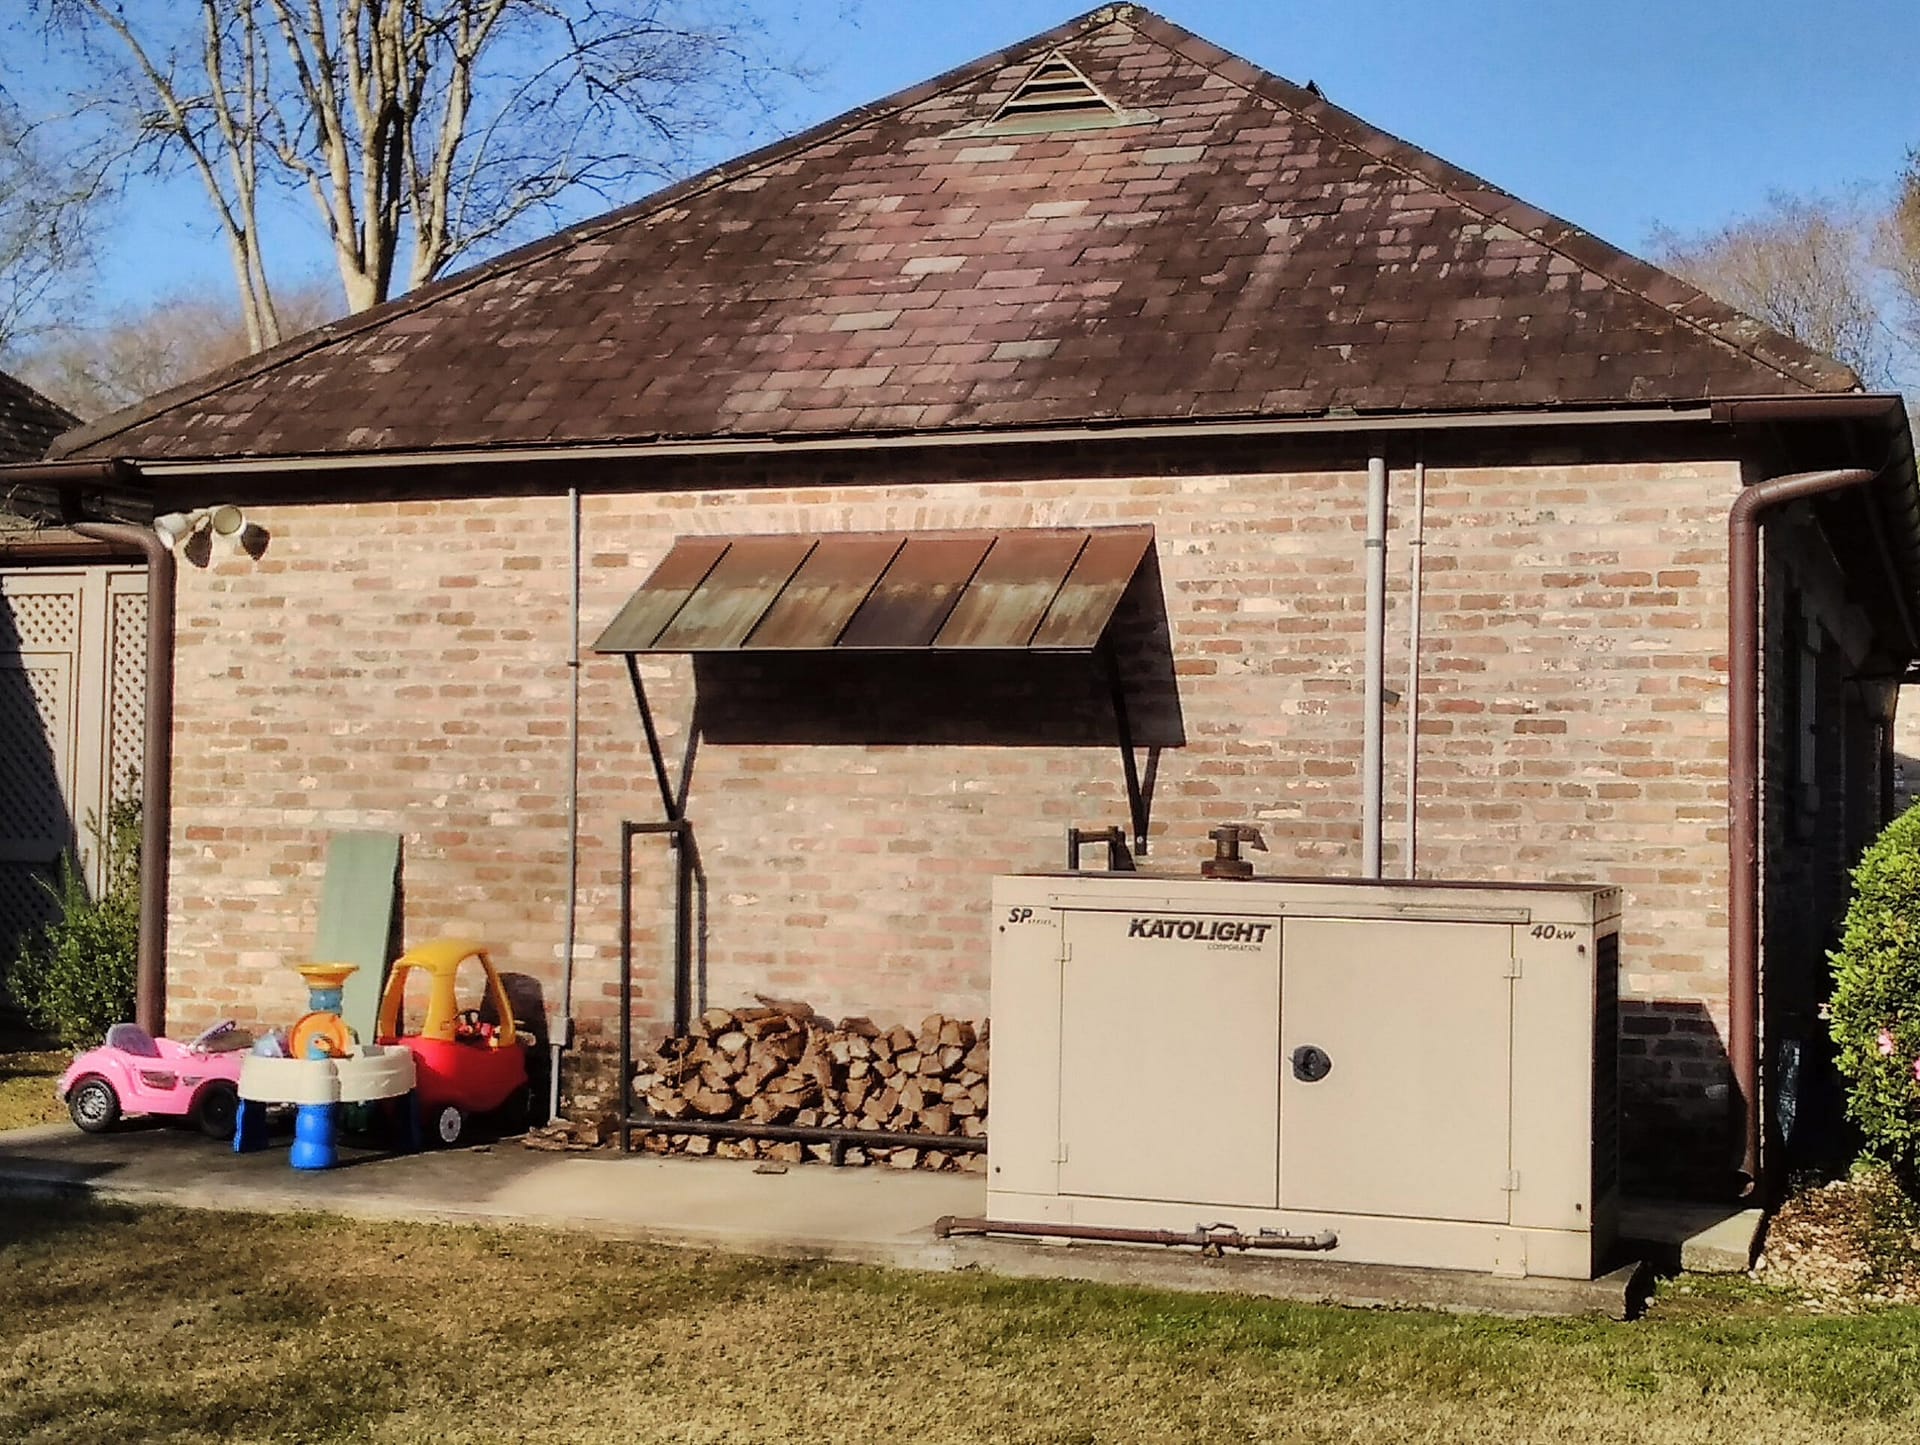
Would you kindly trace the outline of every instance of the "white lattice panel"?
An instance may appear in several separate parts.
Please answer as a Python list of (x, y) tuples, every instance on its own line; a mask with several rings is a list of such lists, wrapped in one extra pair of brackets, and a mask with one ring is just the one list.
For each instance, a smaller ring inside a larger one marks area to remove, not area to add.
[(71, 590), (47, 591), (10, 588), (0, 589), (7, 616), (0, 621), (0, 652), (38, 650), (70, 650), (77, 647), (80, 622), (79, 597)]
[[(108, 801), (116, 802), (136, 794), (144, 749), (147, 599), (144, 591), (116, 591), (112, 596), (109, 648), (111, 654), (106, 725)], [(144, 578), (132, 579), (144, 586)]]

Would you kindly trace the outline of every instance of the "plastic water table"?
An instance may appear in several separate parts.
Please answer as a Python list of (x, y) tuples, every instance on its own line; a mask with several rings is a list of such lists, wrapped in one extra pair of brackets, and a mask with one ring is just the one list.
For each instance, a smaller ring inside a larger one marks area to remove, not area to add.
[(329, 1168), (336, 1160), (337, 1111), (340, 1104), (366, 1104), (385, 1099), (401, 1099), (409, 1144), (418, 1146), (418, 1114), (414, 1095), (417, 1079), (414, 1055), (406, 1048), (357, 1043), (338, 1015), (342, 986), (355, 967), (337, 964), (309, 964), (298, 969), (309, 984), (309, 1010), (289, 1032), (289, 1058), (250, 1054), (241, 1063), (238, 1081), (239, 1106), (234, 1133), (235, 1152), (248, 1152), (265, 1146), (265, 1112), (269, 1105), (293, 1105), (298, 1111), (291, 1161), (295, 1169)]

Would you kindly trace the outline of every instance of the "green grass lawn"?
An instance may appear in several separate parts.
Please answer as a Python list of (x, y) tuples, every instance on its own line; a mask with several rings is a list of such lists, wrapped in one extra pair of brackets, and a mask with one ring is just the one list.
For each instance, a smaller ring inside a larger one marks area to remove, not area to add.
[(1920, 1311), (1817, 1317), (1747, 1284), (1666, 1293), (1645, 1320), (1521, 1322), (1337, 1309), (1085, 1286), (758, 1262), (537, 1232), (12, 1202), (0, 1206), (0, 1439), (15, 1441), (721, 1442), (1610, 1441), (1911, 1441), (1920, 1422)]
[(71, 1057), (62, 1052), (0, 1051), (0, 1130), (53, 1122), (66, 1117), (66, 1110), (54, 1095), (54, 1085)]

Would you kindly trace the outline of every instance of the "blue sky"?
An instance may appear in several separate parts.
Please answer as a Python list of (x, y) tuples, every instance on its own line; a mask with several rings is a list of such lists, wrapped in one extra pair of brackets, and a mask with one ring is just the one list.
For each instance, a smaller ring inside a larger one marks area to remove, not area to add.
[[(1640, 250), (1657, 222), (1688, 231), (1716, 225), (1757, 207), (1771, 190), (1830, 191), (1889, 182), (1920, 137), (1920, 0), (1347, 0), (1167, 0), (1156, 8), (1169, 18), (1291, 80), (1314, 80), (1335, 103), (1619, 244)], [(859, 24), (826, 23), (829, 0), (803, 0), (804, 28), (777, 22), (821, 72), (817, 85), (790, 105), (787, 129), (803, 127), (1058, 24), (1092, 0), (867, 0)], [(141, 192), (125, 207), (97, 300), (110, 306), (197, 284), (230, 287), (224, 253), (211, 228), (198, 221), (196, 182), (184, 176), (170, 190)], [(301, 215), (279, 228), (292, 273), (327, 274), (331, 264), (316, 228)]]

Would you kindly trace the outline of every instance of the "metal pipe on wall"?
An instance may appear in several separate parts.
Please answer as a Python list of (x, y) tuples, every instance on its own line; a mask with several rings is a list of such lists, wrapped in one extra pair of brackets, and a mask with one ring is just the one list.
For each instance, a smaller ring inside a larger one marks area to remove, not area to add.
[(1374, 879), (1381, 877), (1383, 767), (1386, 538), (1388, 499), (1388, 470), (1383, 448), (1376, 446), (1368, 462), (1366, 557), (1366, 625), (1364, 686), (1362, 876)]
[(1788, 502), (1871, 483), (1877, 474), (1860, 468), (1795, 474), (1758, 482), (1745, 488), (1729, 510), (1729, 570), (1730, 574), (1728, 771), (1729, 785), (1729, 1059), (1742, 1114), (1743, 1144), (1740, 1168), (1748, 1193), (1757, 1190), (1761, 1181), (1760, 1002), (1760, 929), (1761, 719), (1762, 597), (1761, 514)]
[(560, 1116), (562, 1054), (572, 1046), (572, 998), (575, 968), (579, 832), (581, 558), (582, 550), (580, 493), (577, 486), (568, 487), (570, 595), (568, 653), (569, 704), (568, 745), (566, 898), (563, 929), (563, 973), (557, 1038), (549, 1039), (549, 1119)]
[(1406, 728), (1404, 849), (1405, 855), (1405, 876), (1410, 880), (1417, 877), (1418, 736), (1424, 540), (1424, 515), (1426, 499), (1426, 465), (1423, 457), (1416, 460), (1414, 475), (1414, 510), (1412, 519), (1407, 681), (1405, 710)]

